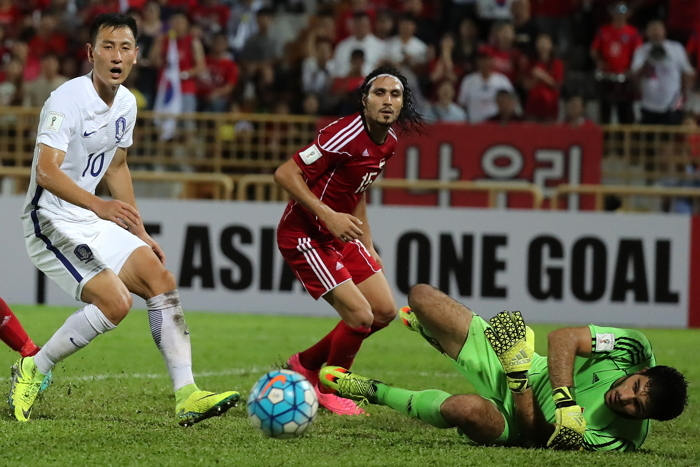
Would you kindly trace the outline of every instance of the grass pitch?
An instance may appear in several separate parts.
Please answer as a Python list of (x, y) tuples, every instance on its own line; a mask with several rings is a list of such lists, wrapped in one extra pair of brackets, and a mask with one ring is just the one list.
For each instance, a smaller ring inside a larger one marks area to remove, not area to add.
[[(121, 466), (211, 465), (238, 466), (550, 466), (700, 466), (700, 361), (698, 357), (700, 330), (647, 330), (659, 363), (677, 366), (691, 381), (691, 406), (677, 421), (653, 423), (651, 434), (640, 452), (626, 454), (606, 453), (568, 453), (512, 448), (487, 448), (470, 445), (457, 435), (455, 430), (438, 430), (382, 407), (369, 406), (370, 417), (339, 417), (322, 410), (305, 436), (294, 440), (264, 439), (248, 422), (243, 404), (219, 418), (211, 419), (187, 429), (177, 426), (174, 416), (174, 398), (165, 366), (151, 338), (146, 312), (134, 311), (116, 330), (96, 339), (91, 345), (58, 365), (54, 372), (55, 383), (34, 408), (32, 422), (21, 424), (10, 419), (7, 408), (0, 420), (0, 465), (17, 466), (72, 465)], [(191, 332), (195, 375), (200, 388), (216, 391), (237, 389), (244, 398), (259, 376), (317, 340), (335, 325), (338, 319), (189, 313), (187, 317)], [(387, 383), (411, 389), (439, 388), (452, 393), (473, 392), (473, 388), (452, 369), (451, 364), (418, 336), (407, 331), (397, 322), (365, 342), (353, 368), (359, 373), (381, 379)], [(53, 307), (13, 307), (34, 340), (39, 344), (45, 342), (74, 309)], [(6, 368), (0, 381), (9, 391), (9, 367), (17, 358), (16, 354), (6, 348), (0, 351), (0, 366)], [(539, 336), (538, 351), (546, 353), (545, 334), (554, 327), (535, 325), (535, 331)]]

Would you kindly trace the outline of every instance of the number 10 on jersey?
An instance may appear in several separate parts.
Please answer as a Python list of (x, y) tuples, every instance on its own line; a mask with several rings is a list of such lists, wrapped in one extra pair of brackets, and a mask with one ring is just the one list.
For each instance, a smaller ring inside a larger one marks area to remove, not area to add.
[[(103, 152), (95, 156), (95, 153), (89, 154), (86, 166), (82, 174), (82, 177), (85, 177), (89, 170), (91, 176), (95, 177), (99, 176), (103, 168), (104, 162), (104, 157), (105, 153)], [(99, 165), (97, 164), (99, 160)]]

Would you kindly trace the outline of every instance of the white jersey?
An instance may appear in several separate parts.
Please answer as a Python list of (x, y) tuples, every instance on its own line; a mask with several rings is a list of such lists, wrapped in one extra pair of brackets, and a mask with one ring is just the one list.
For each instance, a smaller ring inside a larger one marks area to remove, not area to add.
[(132, 93), (123, 86), (119, 87), (112, 106), (108, 107), (95, 90), (90, 74), (70, 80), (53, 91), (43, 107), (40, 116), (30, 183), (22, 214), (25, 231), (34, 231), (37, 216), (31, 214), (40, 208), (42, 217), (73, 222), (95, 222), (98, 218), (93, 212), (63, 200), (42, 188), (36, 181), (36, 168), (40, 143), (65, 152), (65, 157), (60, 169), (82, 188), (90, 193), (94, 192), (111, 162), (117, 149), (130, 147), (133, 142), (133, 131), (137, 115), (136, 100)]

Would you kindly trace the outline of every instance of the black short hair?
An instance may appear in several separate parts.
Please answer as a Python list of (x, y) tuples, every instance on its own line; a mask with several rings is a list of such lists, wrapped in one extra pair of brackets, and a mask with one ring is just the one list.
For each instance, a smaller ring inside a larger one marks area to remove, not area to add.
[(360, 49), (356, 49), (351, 52), (350, 60), (356, 59), (365, 59), (365, 54), (364, 50)]
[(381, 66), (370, 73), (359, 88), (360, 92), (359, 110), (362, 112), (364, 108), (364, 100), (369, 93), (373, 80), (380, 75), (388, 74), (399, 80), (403, 87), (403, 104), (397, 122), (402, 134), (415, 132), (421, 134), (424, 127), (424, 122), (422, 116), (417, 110), (413, 95), (406, 78), (400, 71), (391, 66)]
[(649, 399), (649, 418), (661, 421), (666, 421), (678, 417), (684, 410), (688, 403), (688, 397), (687, 393), (688, 383), (684, 375), (674, 368), (662, 365), (659, 365), (642, 370), (639, 374), (649, 377), (647, 388)]
[(95, 46), (97, 37), (100, 31), (104, 28), (118, 29), (125, 28), (131, 29), (135, 40), (138, 39), (138, 28), (135, 19), (130, 16), (117, 13), (105, 13), (97, 16), (93, 21), (90, 27), (90, 40), (92, 45)]

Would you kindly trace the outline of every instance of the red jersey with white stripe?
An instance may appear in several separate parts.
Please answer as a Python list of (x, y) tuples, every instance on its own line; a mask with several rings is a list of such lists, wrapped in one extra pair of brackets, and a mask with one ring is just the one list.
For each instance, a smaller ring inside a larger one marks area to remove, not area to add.
[[(365, 127), (362, 115), (358, 113), (339, 119), (322, 129), (313, 143), (293, 155), (293, 158), (303, 172), (305, 180), (312, 193), (333, 210), (339, 212), (352, 214), (364, 193), (382, 171), (386, 162), (393, 156), (397, 141), (396, 133), (391, 128), (383, 144), (377, 144), (372, 141)], [(336, 239), (317, 218), (294, 200), (288, 204), (278, 228), (278, 235), (313, 238), (319, 241), (332, 241)]]

